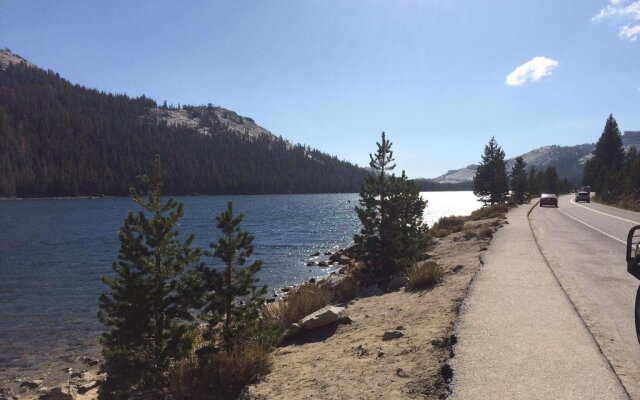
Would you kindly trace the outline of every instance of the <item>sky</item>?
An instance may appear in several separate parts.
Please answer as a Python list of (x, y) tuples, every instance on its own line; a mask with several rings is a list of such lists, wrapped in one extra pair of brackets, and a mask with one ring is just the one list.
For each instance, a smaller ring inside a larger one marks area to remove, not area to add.
[(510, 158), (544, 145), (571, 145), (597, 141), (609, 114), (613, 114), (622, 130), (640, 130), (640, 0), (484, 0), (341, 0), (119, 1), (44, 1), (0, 0), (0, 47), (6, 47), (39, 66), (56, 71), (71, 82), (109, 92), (148, 96), (161, 103), (195, 105), (213, 103), (252, 118), (261, 126), (295, 143), (302, 143), (364, 166), (383, 130), (392, 142), (398, 170), (405, 169), (410, 177), (434, 177), (478, 161), (486, 143), (494, 136)]

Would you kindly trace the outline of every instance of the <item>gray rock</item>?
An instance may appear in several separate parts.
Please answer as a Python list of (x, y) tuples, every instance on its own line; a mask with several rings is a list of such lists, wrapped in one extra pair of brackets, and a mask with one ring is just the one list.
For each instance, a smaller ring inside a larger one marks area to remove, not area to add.
[(22, 381), (24, 382), (20, 383), (19, 387), (25, 389), (34, 389), (38, 387), (42, 384), (43, 381), (39, 379), (35, 379), (37, 380), (26, 381)]
[(320, 267), (325, 267), (330, 266), (328, 265), (330, 264), (325, 261), (321, 261), (316, 264)]
[(417, 261), (424, 261), (429, 259), (433, 257), (433, 253), (431, 252), (424, 252), (417, 255)]
[(77, 387), (77, 390), (79, 394), (84, 394), (93, 389), (99, 386), (102, 383), (99, 381), (91, 381), (83, 385)]
[(320, 255), (320, 252), (316, 252), (312, 254), (311, 253), (311, 257), (316, 257)]
[(300, 322), (301, 327), (307, 330), (311, 330), (319, 328), (336, 322), (345, 314), (345, 310), (343, 307), (331, 306), (327, 306), (303, 318)]
[(406, 285), (407, 278), (405, 277), (394, 277), (387, 285), (387, 289), (391, 291), (393, 291), (398, 290)]
[(363, 345), (358, 345), (355, 350), (357, 357), (362, 357), (368, 354), (368, 352), (364, 347)]
[(342, 254), (339, 250), (338, 252), (336, 252), (329, 257), (329, 261), (334, 262), (338, 262), (342, 256)]
[(308, 261), (306, 265), (309, 266), (313, 266), (317, 265), (317, 262), (315, 261)]
[(346, 265), (351, 263), (352, 261), (352, 259), (344, 255), (341, 255), (338, 259), (333, 262), (337, 262), (340, 265)]
[(314, 278), (310, 278), (308, 282), (309, 283), (314, 284), (312, 283), (316, 283), (316, 279)]
[(378, 351), (377, 356), (379, 358), (383, 357), (385, 353), (384, 352), (382, 348), (381, 347)]
[(398, 330), (393, 330), (391, 331), (385, 331), (383, 335), (382, 340), (385, 341), (391, 340), (399, 338), (403, 336), (403, 332), (402, 332)]
[(328, 277), (321, 282), (322, 286), (325, 286), (332, 289), (337, 287), (340, 285), (341, 281), (345, 279), (347, 277), (344, 275), (333, 274)]
[(81, 372), (73, 372), (70, 374), (70, 378), (83, 378), (84, 376), (85, 375)]
[(40, 400), (73, 400), (73, 396), (70, 394), (64, 392), (61, 387), (58, 387), (51, 389), (41, 394), (38, 398)]
[(374, 296), (383, 294), (383, 291), (378, 287), (379, 286), (375, 284), (359, 290), (359, 295), (362, 296)]

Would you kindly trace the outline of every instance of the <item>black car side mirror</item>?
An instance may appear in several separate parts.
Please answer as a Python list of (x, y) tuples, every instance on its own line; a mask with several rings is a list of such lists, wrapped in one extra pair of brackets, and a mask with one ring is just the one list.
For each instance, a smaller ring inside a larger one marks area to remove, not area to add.
[(640, 279), (640, 225), (632, 227), (628, 234), (627, 241), (626, 255), (627, 267), (627, 271), (632, 275), (638, 279)]

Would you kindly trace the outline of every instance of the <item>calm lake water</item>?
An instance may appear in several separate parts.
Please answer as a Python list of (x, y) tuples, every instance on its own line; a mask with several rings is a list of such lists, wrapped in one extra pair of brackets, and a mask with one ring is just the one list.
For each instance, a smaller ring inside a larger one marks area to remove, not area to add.
[[(30, 375), (43, 368), (56, 369), (79, 356), (97, 354), (96, 338), (101, 328), (96, 318), (98, 295), (105, 290), (99, 277), (111, 273), (111, 263), (116, 260), (119, 246), (117, 232), (129, 209), (138, 210), (129, 198), (103, 198), (98, 199), (30, 200), (0, 201), (0, 381), (19, 375)], [(281, 195), (177, 197), (185, 206), (185, 217), (178, 228), (184, 233), (195, 233), (195, 245), (205, 247), (218, 237), (214, 217), (225, 209), (227, 200), (234, 200), (234, 210), (245, 214), (244, 228), (256, 236), (254, 257), (265, 261), (260, 275), (261, 281), (274, 288), (307, 280), (311, 277), (327, 275), (331, 269), (305, 266), (309, 255), (317, 251), (333, 251), (350, 245), (360, 225), (354, 210), (358, 200), (358, 194), (322, 194), (318, 195)], [(471, 192), (425, 192), (421, 194), (429, 201), (424, 219), (430, 225), (443, 215), (468, 215), (480, 205)]]

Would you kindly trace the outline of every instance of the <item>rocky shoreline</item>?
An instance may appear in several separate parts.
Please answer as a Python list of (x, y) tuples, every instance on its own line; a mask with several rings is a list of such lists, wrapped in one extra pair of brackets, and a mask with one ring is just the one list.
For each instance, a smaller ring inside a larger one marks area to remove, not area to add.
[[(383, 361), (408, 354), (413, 363), (396, 369), (394, 379), (410, 377), (417, 367), (430, 371), (428, 375), (421, 374), (415, 385), (422, 386), (426, 385), (443, 395), (447, 390), (447, 360), (452, 354), (451, 346), (456, 342), (452, 332), (460, 304), (468, 286), (480, 265), (479, 255), (487, 248), (492, 234), (501, 224), (502, 219), (493, 217), (488, 219), (468, 220), (458, 230), (442, 237), (433, 239), (434, 243), (420, 254), (419, 262), (434, 261), (444, 267), (444, 280), (434, 288), (416, 294), (403, 291), (407, 277), (396, 277), (364, 287), (352, 287), (349, 283), (351, 272), (358, 265), (352, 248), (309, 254), (308, 264), (337, 268), (325, 277), (312, 278), (302, 284), (279, 288), (267, 302), (274, 303), (302, 285), (325, 287), (335, 290), (346, 283), (352, 300), (330, 305), (307, 317), (287, 330), (274, 354), (274, 368), (264, 381), (249, 388), (249, 395), (259, 399), (271, 399), (316, 398), (323, 393), (311, 388), (304, 389), (302, 396), (284, 389), (301, 376), (318, 384), (324, 379), (330, 378), (332, 369), (344, 381), (344, 370), (352, 370), (350, 356), (345, 357), (345, 353), (355, 353), (358, 360), (367, 359), (374, 362), (369, 367), (378, 372)], [(99, 359), (84, 356), (77, 358), (58, 371), (33, 374), (28, 377), (15, 377), (0, 383), (0, 400), (11, 399), (66, 399), (88, 400), (97, 398), (98, 387), (105, 377), (99, 374)], [(305, 371), (308, 367), (299, 357), (318, 357), (318, 343), (338, 342), (324, 351), (318, 360), (326, 357), (330, 365), (323, 369), (324, 378), (317, 377), (315, 370)], [(426, 354), (405, 343), (415, 341), (418, 328), (428, 330), (428, 338), (420, 337), (431, 344)], [(424, 306), (433, 307), (441, 311), (428, 316), (417, 310)], [(392, 392), (386, 389), (383, 393), (403, 398), (406, 391)], [(305, 372), (288, 371), (293, 365)], [(362, 337), (361, 343), (355, 343), (354, 337)], [(326, 326), (330, 326), (331, 334), (327, 335)], [(416, 356), (425, 360), (417, 362)], [(381, 385), (386, 387), (390, 382)]]
[[(435, 262), (444, 269), (443, 281), (426, 290), (410, 291), (405, 289), (406, 277), (398, 277), (357, 290), (357, 296), (351, 300), (328, 306), (292, 325), (294, 338), (285, 338), (274, 352), (271, 372), (260, 382), (248, 388), (245, 398), (260, 400), (380, 398), (408, 399), (421, 398), (445, 398), (450, 392), (449, 388), (454, 372), (448, 362), (454, 355), (455, 336), (454, 329), (462, 302), (473, 279), (482, 264), (481, 257), (488, 247), (494, 232), (505, 222), (501, 215), (468, 219), (461, 218), (459, 227), (434, 239), (434, 244), (421, 254), (421, 263)], [(315, 284), (335, 286), (349, 278), (349, 266)], [(313, 321), (312, 327), (304, 328), (303, 323)], [(315, 326), (317, 320), (323, 320), (322, 324)]]

